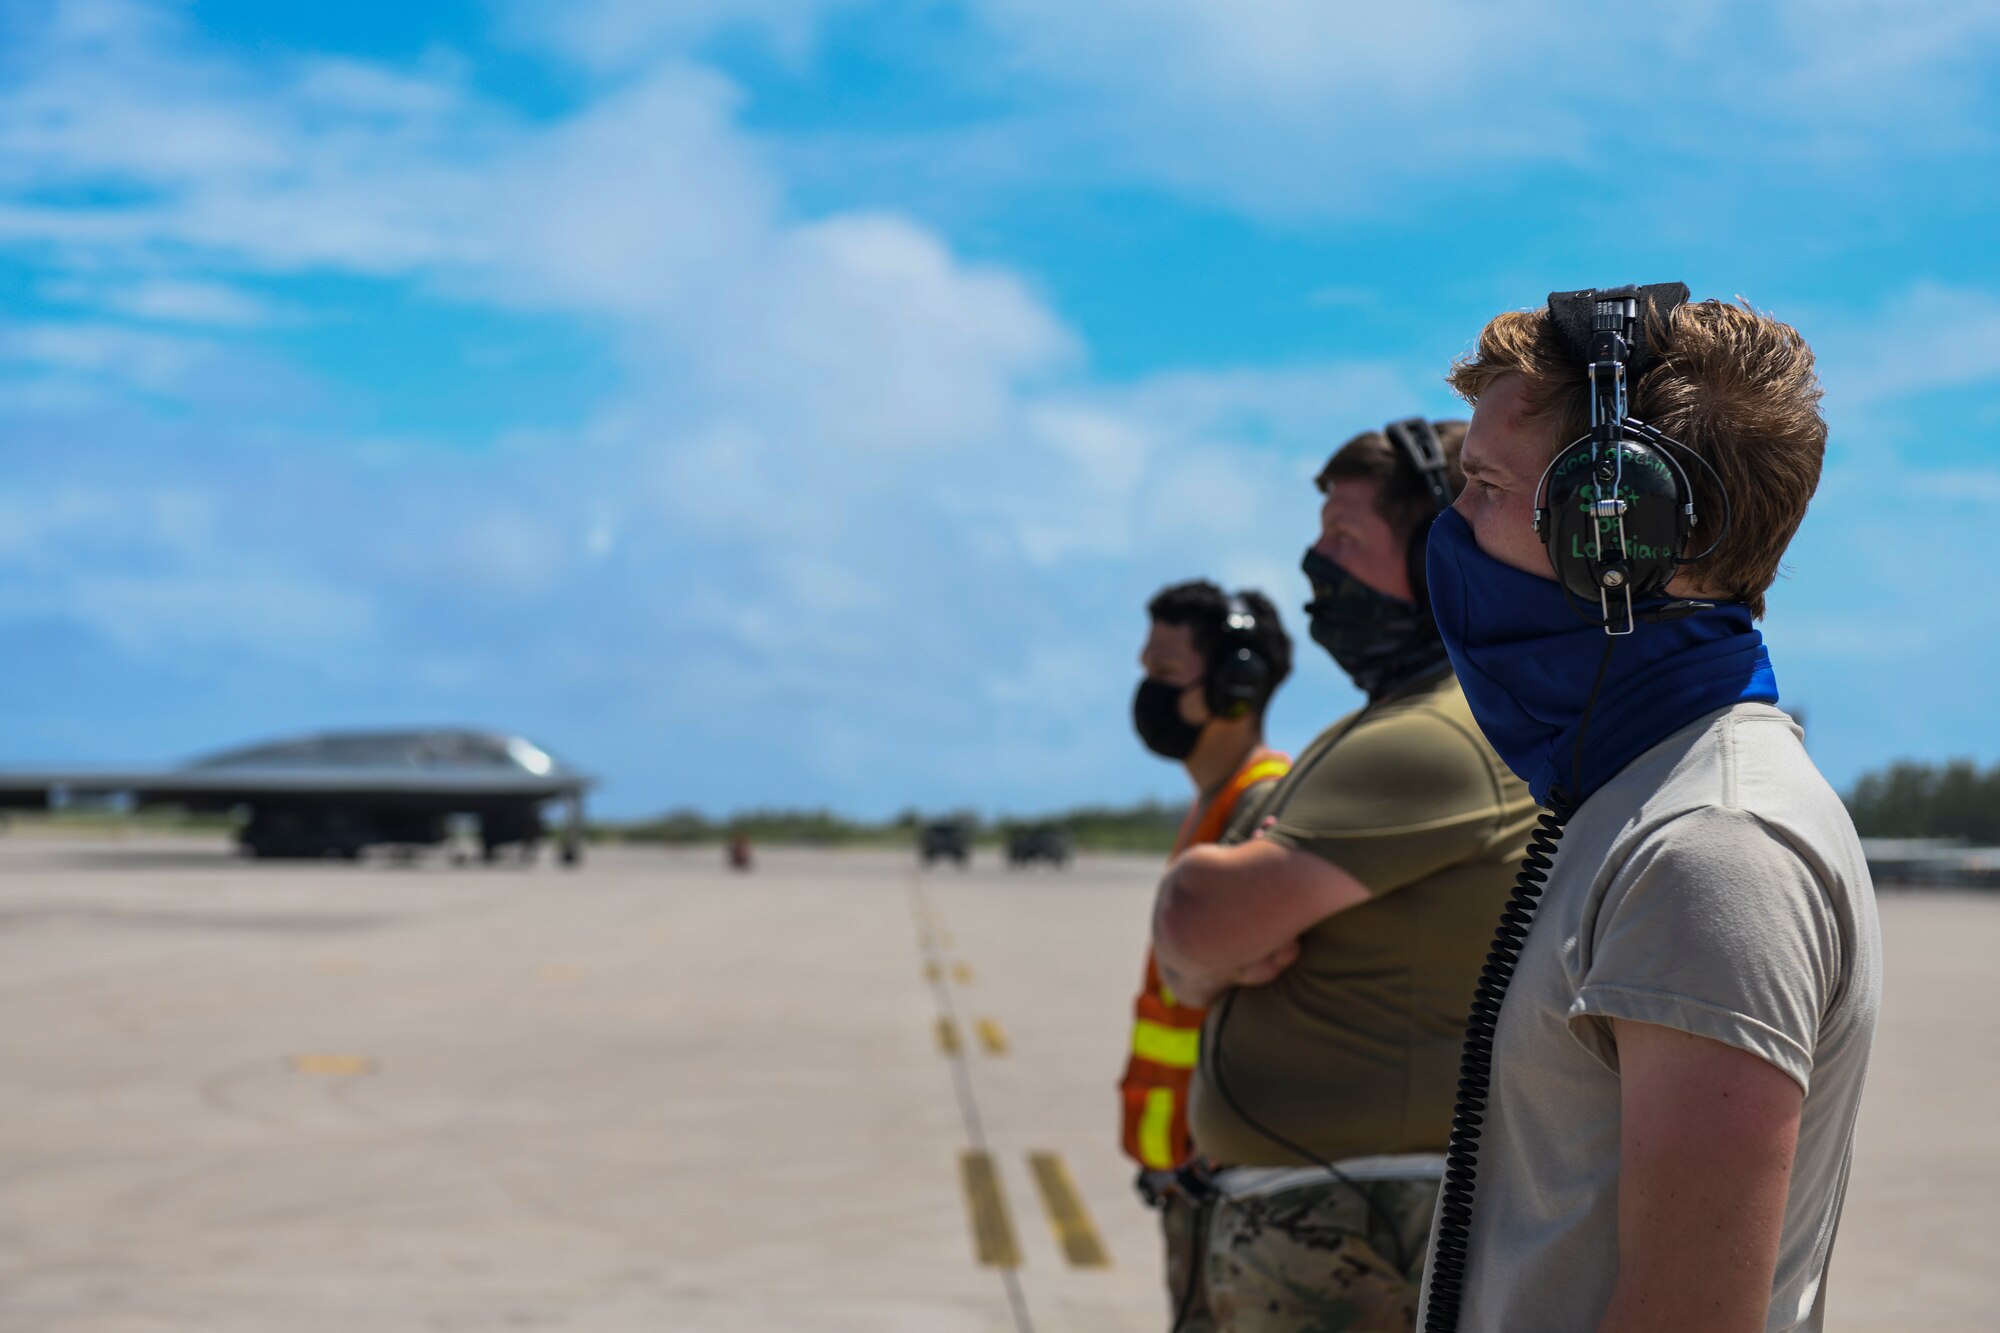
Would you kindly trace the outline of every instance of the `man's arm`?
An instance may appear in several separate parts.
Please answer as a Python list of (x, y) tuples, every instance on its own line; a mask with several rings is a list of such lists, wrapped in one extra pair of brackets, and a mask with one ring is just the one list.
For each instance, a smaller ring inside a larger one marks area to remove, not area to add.
[(1176, 860), (1161, 883), (1154, 910), (1154, 950), (1164, 978), (1183, 1003), (1206, 1005), (1228, 986), (1267, 983), (1295, 958), (1297, 936), (1326, 917), (1367, 900), (1369, 892), (1349, 874), (1319, 856), (1260, 838), (1235, 846), (1198, 845)]
[(1803, 1099), (1798, 1082), (1757, 1056), (1715, 1040), (1652, 1024), (1614, 1019), (1613, 1028), (1621, 1077), (1622, 1137), (1619, 1188), (1619, 1275), (1599, 1333), (1762, 1333), (1770, 1298)]

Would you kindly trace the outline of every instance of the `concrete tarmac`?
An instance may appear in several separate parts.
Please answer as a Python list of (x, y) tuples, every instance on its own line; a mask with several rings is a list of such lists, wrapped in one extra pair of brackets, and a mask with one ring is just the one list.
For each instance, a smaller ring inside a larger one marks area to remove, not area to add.
[[(248, 863), (207, 838), (60, 839), (14, 832), (0, 850), (0, 1333), (300, 1333), (407, 1330), (1092, 1332), (1165, 1328), (1157, 1233), (1115, 1148), (1115, 1093), (1156, 863), (1092, 857), (1066, 872), (1009, 873), (992, 861), (918, 875), (908, 855), (761, 852), (753, 874), (730, 874), (715, 850), (597, 849), (584, 869)], [(2000, 1329), (2000, 1268), (1983, 1251), (2000, 1215), (2000, 1043), (1985, 1002), (2000, 940), (2000, 897), (1883, 894), (1889, 992), (1831, 1284), (1834, 1333)]]

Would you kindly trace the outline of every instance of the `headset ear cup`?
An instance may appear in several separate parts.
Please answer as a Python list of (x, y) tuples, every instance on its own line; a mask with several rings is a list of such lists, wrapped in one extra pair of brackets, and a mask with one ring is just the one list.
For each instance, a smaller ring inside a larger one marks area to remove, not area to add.
[(1240, 595), (1231, 595), (1219, 639), (1212, 647), (1209, 667), (1204, 683), (1204, 699), (1212, 716), (1230, 721), (1246, 716), (1263, 705), (1272, 689), (1271, 667), (1255, 638), (1259, 617)]
[[(1690, 528), (1684, 511), (1690, 494), (1685, 474), (1664, 452), (1629, 437), (1616, 444), (1614, 453), (1594, 462), (1588, 437), (1564, 449), (1551, 463), (1540, 502), (1549, 516), (1542, 535), (1553, 572), (1575, 598), (1595, 604), (1604, 592), (1603, 573), (1615, 564), (1622, 566), (1618, 585), (1638, 599), (1662, 595), (1686, 546)], [(1607, 559), (1600, 549), (1599, 520), (1590, 513), (1586, 492), (1596, 494), (1591, 478), (1593, 467), (1600, 479), (1618, 473), (1624, 507), (1616, 529), (1624, 534), (1626, 545), (1623, 560)]]
[(1247, 648), (1239, 646), (1228, 651), (1227, 655), (1210, 673), (1205, 685), (1204, 694), (1210, 713), (1219, 719), (1232, 720), (1246, 716), (1261, 703), (1268, 683), (1269, 669), (1259, 655)]

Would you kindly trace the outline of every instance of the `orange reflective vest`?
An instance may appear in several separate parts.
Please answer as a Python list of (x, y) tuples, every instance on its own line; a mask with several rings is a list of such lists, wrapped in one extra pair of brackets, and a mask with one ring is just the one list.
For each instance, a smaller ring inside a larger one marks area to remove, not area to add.
[[(1192, 1153), (1187, 1123), (1187, 1093), (1198, 1060), (1199, 1036), (1207, 1010), (1178, 1003), (1162, 978), (1155, 959), (1149, 949), (1143, 989), (1136, 1001), (1130, 1056), (1120, 1085), (1123, 1107), (1122, 1146), (1127, 1155), (1149, 1170), (1174, 1170)], [(1254, 785), (1282, 777), (1291, 767), (1288, 757), (1274, 751), (1258, 751), (1238, 770), (1205, 808), (1197, 801), (1183, 821), (1174, 850), (1176, 856), (1194, 845), (1215, 842), (1225, 831), (1243, 794)]]

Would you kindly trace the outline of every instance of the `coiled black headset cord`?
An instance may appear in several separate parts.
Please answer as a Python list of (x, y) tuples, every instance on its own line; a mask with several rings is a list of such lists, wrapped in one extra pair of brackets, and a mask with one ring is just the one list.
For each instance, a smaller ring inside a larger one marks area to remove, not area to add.
[(1499, 1013), (1516, 968), (1566, 824), (1579, 804), (1570, 793), (1580, 792), (1583, 744), (1597, 699), (1607, 675), (1615, 638), (1607, 635), (1604, 653), (1582, 716), (1573, 752), (1571, 787), (1553, 789), (1524, 856), (1477, 985), (1468, 1022), (1427, 1279), (1429, 1291), (1423, 1333), (1456, 1333), (1468, 1255), (1479, 1141), (1490, 1092), (1493, 1051)]

